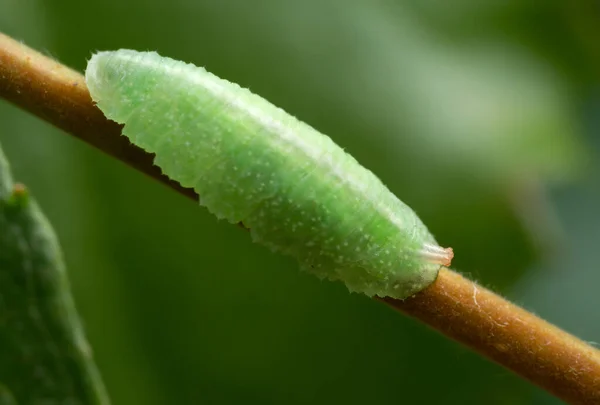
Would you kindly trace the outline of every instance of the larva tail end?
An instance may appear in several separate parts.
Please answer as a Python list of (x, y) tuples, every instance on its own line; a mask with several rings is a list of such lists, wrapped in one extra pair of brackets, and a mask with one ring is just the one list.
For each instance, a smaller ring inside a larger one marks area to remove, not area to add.
[(448, 267), (451, 265), (451, 262), (454, 256), (453, 248), (442, 248), (442, 247), (426, 243), (421, 250), (420, 253), (426, 261)]

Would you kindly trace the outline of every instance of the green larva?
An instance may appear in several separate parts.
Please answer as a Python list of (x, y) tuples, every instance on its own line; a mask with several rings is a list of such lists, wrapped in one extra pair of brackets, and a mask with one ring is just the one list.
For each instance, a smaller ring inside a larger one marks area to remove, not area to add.
[(373, 173), (363, 167), (327, 137), (251, 92), (193, 65), (160, 56), (156, 53), (121, 50), (94, 54), (86, 68), (86, 81), (93, 99), (108, 118), (125, 125), (123, 132), (134, 144), (156, 155), (155, 162), (168, 176), (186, 187), (192, 187), (200, 196), (200, 203), (218, 217), (233, 223), (241, 222), (250, 229), (253, 240), (297, 259), (303, 269), (323, 278), (343, 281), (351, 291), (403, 299), (425, 288), (434, 281), (442, 265), (449, 265), (453, 255), (451, 249), (442, 249), (414, 212), (391, 193)]

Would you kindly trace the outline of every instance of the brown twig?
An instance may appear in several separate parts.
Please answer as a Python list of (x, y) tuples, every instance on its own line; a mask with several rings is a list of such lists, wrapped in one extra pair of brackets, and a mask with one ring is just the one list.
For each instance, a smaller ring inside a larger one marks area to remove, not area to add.
[(573, 336), (454, 272), (444, 268), (434, 283), (425, 290), (404, 301), (387, 298), (379, 299), (397, 310), (419, 319), (443, 334), (469, 347), (490, 359), (504, 366), (566, 401), (575, 404), (600, 404), (600, 352)]
[[(445, 335), (452, 338), (511, 370), (568, 402), (575, 404), (600, 404), (600, 352), (576, 338), (448, 269), (443, 269), (435, 283), (412, 298), (402, 301), (385, 298), (381, 300), (396, 309), (419, 319)], [(129, 143), (125, 137), (120, 136), (120, 127), (104, 118), (103, 114), (94, 106), (80, 74), (7, 37), (0, 34), (0, 95), (102, 151), (161, 181), (190, 198), (197, 199), (197, 194), (164, 177), (152, 163), (153, 157)]]

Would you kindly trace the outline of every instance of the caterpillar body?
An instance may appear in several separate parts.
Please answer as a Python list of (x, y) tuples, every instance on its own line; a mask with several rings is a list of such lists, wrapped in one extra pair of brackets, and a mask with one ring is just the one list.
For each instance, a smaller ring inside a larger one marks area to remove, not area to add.
[(351, 291), (403, 299), (425, 288), (434, 281), (442, 265), (449, 265), (453, 255), (452, 250), (441, 248), (415, 213), (388, 190), (378, 178), (335, 144), (331, 139), (255, 94), (193, 65), (159, 56), (156, 52), (119, 51), (94, 53), (86, 68), (86, 81), (93, 99), (108, 118), (124, 125), (123, 133), (134, 144), (155, 155), (155, 163), (165, 174), (185, 187), (192, 187), (199, 195), (201, 204), (218, 217), (233, 223), (241, 222), (250, 229), (253, 240), (297, 259), (303, 269), (322, 278), (343, 281)]

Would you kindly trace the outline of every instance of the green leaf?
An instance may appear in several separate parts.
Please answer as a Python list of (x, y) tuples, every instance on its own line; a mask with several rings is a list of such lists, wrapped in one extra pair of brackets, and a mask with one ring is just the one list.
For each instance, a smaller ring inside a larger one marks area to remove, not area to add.
[(0, 149), (0, 405), (11, 404), (35, 404), (104, 405), (109, 403), (73, 303), (59, 246), (51, 227), (23, 185), (13, 183), (6, 160)]

